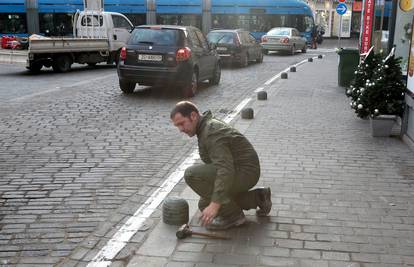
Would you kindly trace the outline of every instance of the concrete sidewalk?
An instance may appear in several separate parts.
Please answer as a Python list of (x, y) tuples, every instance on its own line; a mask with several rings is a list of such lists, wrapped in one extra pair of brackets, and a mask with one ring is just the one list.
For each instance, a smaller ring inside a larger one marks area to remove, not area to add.
[[(296, 73), (288, 73), (289, 79), (279, 79), (264, 88), (268, 93), (268, 101), (252, 100), (248, 105), (254, 109), (256, 117), (252, 120), (237, 119), (235, 126), (249, 138), (257, 149), (261, 160), (262, 172), (259, 186), (270, 186), (272, 190), (273, 209), (269, 217), (260, 219), (255, 216), (254, 211), (246, 212), (248, 223), (241, 227), (224, 232), (232, 240), (224, 241), (193, 237), (178, 241), (175, 237), (176, 227), (165, 225), (160, 221), (129, 261), (128, 267), (139, 266), (195, 266), (199, 267), (216, 266), (304, 266), (329, 267), (414, 266), (414, 152), (397, 137), (375, 138), (371, 136), (368, 120), (362, 120), (356, 117), (342, 88), (337, 86), (337, 54), (328, 52), (323, 59), (315, 59), (298, 66)], [(181, 195), (190, 201), (193, 228), (200, 230), (197, 226), (196, 197), (187, 187)], [(181, 181), (179, 188), (185, 186)]]
[(28, 50), (20, 50), (4, 49), (0, 48), (0, 63), (13, 64), (17, 64), (21, 65), (26, 64), (27, 54), (28, 56)]

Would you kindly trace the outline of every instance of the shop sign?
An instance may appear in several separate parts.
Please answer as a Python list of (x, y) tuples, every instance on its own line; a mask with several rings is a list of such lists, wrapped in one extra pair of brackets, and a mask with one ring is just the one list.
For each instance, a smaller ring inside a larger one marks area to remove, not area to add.
[[(414, 34), (412, 34), (411, 41), (410, 49), (409, 51), (409, 55), (407, 75), (407, 88), (410, 92), (414, 94)], [(411, 28), (412, 32), (414, 29), (414, 19)]]
[(371, 46), (371, 42), (372, 28), (374, 16), (374, 0), (365, 0), (363, 19), (363, 28), (362, 37), (361, 44), (362, 42), (361, 49), (361, 54), (365, 53), (369, 50)]
[(357, 12), (361, 12), (362, 10), (362, 2), (360, 1), (355, 1), (354, 3), (353, 1), (352, 7), (352, 11)]
[(413, 9), (414, 7), (414, 1), (412, 0), (400, 0), (399, 5), (399, 6), (402, 11), (407, 12)]

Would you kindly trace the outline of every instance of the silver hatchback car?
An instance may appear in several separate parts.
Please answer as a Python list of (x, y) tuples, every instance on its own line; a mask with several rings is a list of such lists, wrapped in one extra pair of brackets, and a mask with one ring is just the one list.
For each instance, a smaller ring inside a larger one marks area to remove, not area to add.
[(306, 38), (302, 37), (297, 29), (293, 28), (285, 27), (277, 27), (273, 28), (264, 35), (262, 36), (261, 40), (261, 44), (264, 54), (268, 54), (269, 51), (282, 51), (289, 52), (292, 56), (299, 49), (304, 53), (306, 53), (307, 46), (306, 42)]

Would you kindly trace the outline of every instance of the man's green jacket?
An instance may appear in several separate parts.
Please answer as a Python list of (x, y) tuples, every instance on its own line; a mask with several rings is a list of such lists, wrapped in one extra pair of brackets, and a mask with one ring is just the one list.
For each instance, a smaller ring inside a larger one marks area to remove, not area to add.
[(205, 111), (201, 117), (197, 125), (196, 133), (198, 138), (199, 153), (202, 161), (207, 164), (213, 164), (217, 171), (213, 194), (210, 201), (222, 204), (230, 203), (230, 194), (236, 175), (239, 176), (242, 172), (253, 173), (260, 175), (260, 167), (258, 155), (253, 147), (246, 137), (229, 125), (213, 117), (210, 111)]

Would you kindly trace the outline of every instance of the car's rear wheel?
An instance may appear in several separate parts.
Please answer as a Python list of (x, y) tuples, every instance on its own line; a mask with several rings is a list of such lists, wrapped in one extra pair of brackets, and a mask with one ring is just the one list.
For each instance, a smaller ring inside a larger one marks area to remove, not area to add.
[(290, 55), (294, 55), (295, 53), (295, 49), (296, 51), (295, 45), (292, 45), (290, 52)]
[(188, 81), (187, 82), (182, 89), (183, 96), (186, 97), (192, 97), (195, 95), (198, 88), (198, 75), (196, 70), (193, 70), (191, 77), (192, 78)]
[(306, 53), (307, 51), (307, 45), (305, 44), (301, 51), (302, 53)]
[(121, 88), (122, 92), (128, 94), (133, 93), (134, 89), (135, 89), (136, 83), (131, 82), (123, 80), (119, 80), (120, 90)]
[(242, 56), (240, 64), (241, 67), (247, 67), (249, 62), (249, 57), (248, 53), (246, 53), (243, 55)]
[(260, 51), (259, 56), (256, 60), (257, 63), (262, 63), (263, 61), (263, 53), (261, 52)]
[(218, 85), (220, 81), (221, 77), (221, 67), (219, 63), (217, 63), (215, 68), (213, 76), (209, 81), (210, 84), (213, 85)]

